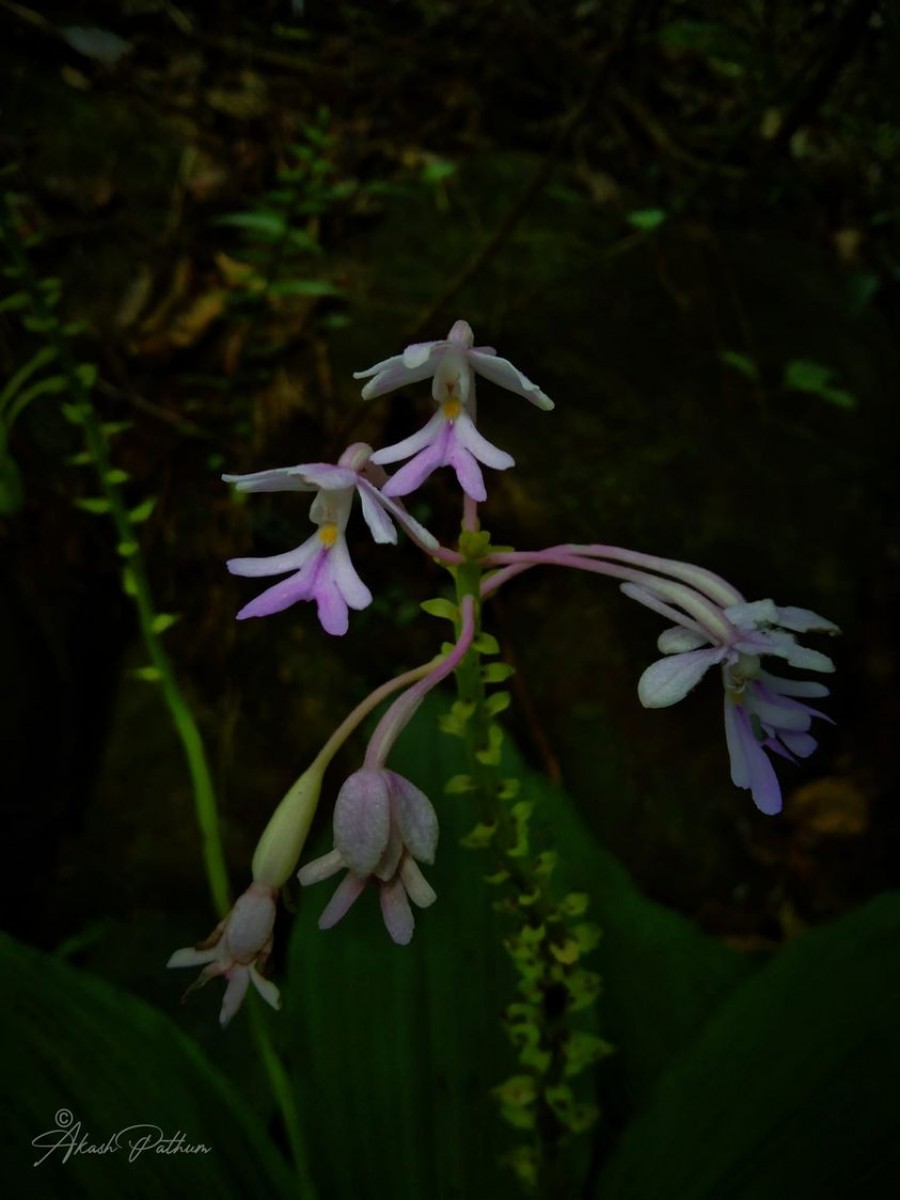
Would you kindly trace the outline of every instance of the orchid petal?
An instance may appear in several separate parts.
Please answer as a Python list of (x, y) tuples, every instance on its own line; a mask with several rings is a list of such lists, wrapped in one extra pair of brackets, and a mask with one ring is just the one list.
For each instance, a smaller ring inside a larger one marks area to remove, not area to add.
[(808, 733), (803, 732), (779, 731), (779, 737), (793, 754), (800, 758), (809, 757), (815, 750), (818, 744), (815, 738)]
[(302, 886), (309, 886), (331, 877), (340, 870), (347, 866), (341, 854), (336, 848), (326, 854), (308, 863), (297, 872), (297, 878)]
[(476, 372), (492, 382), (525, 398), (544, 411), (552, 410), (555, 406), (553, 402), (542, 390), (506, 359), (490, 355), (486, 355), (476, 350), (468, 350), (468, 358)]
[(380, 885), (380, 903), (384, 923), (392, 939), (396, 944), (405, 945), (411, 941), (414, 929), (414, 919), (403, 883), (398, 876), (391, 881)]
[(430, 419), (422, 429), (398, 443), (375, 452), (371, 457), (370, 461), (379, 465), (396, 462), (412, 456), (421, 450), (433, 444), (447, 421), (442, 412), (438, 411)]
[(416, 370), (431, 360), (436, 350), (442, 349), (446, 346), (446, 342), (440, 341), (411, 344), (404, 349), (401, 356), (404, 367), (409, 370)]
[(382, 495), (389, 497), (398, 497), (407, 495), (413, 492), (437, 469), (443, 464), (443, 447), (438, 444), (430, 444), (391, 477), (382, 489)]
[(358, 482), (358, 490), (360, 498), (363, 516), (375, 542), (381, 544), (397, 544), (397, 532), (385, 509), (387, 506), (382, 503), (381, 493), (371, 484), (361, 478)]
[(266, 590), (238, 611), (236, 615), (238, 620), (268, 616), (282, 611), (302, 600), (308, 600), (311, 596), (309, 575), (299, 572), (283, 580)]
[(485, 501), (487, 497), (483, 476), (476, 460), (470, 452), (457, 442), (450, 446), (448, 455), (445, 461), (454, 468), (459, 483), (465, 493), (472, 499), (479, 502)]
[(371, 604), (373, 597), (371, 591), (362, 580), (353, 566), (345, 538), (340, 535), (329, 551), (325, 569), (323, 573), (325, 586), (334, 584), (349, 607), (360, 611)]
[(771, 726), (775, 729), (802, 732), (808, 730), (813, 720), (809, 712), (804, 706), (789, 706), (790, 702), (779, 704), (774, 700), (767, 699), (756, 689), (747, 705), (749, 711), (760, 719), (763, 725)]
[(318, 921), (318, 929), (325, 930), (331, 928), (341, 920), (364, 889), (366, 880), (357, 878), (352, 872), (348, 872), (335, 891), (322, 913)]
[(316, 533), (300, 546), (290, 551), (278, 555), (259, 557), (251, 557), (230, 559), (226, 564), (228, 571), (234, 575), (246, 577), (261, 577), (299, 571), (316, 553), (325, 548)]
[[(430, 532), (410, 515), (404, 508), (382, 492), (378, 493), (379, 502), (401, 525), (409, 535), (427, 550), (435, 550), (439, 548), (440, 543)], [(362, 481), (360, 485), (361, 492), (371, 487), (366, 481)]]
[(363, 769), (350, 776), (341, 787), (335, 806), (333, 822), (335, 846), (350, 870), (360, 877), (368, 876), (377, 865), (388, 845), (391, 823), (389, 783), (385, 777), (387, 773), (377, 770)]
[(807, 698), (820, 698), (829, 695), (829, 688), (823, 684), (813, 681), (790, 680), (772, 675), (765, 671), (760, 671), (758, 681), (774, 692), (786, 696), (791, 696)]
[(836, 634), (840, 632), (839, 626), (810, 610), (791, 606), (778, 608), (778, 626), (796, 632), (808, 632), (812, 631), (821, 633)]
[(709, 638), (700, 632), (681, 626), (676, 626), (664, 631), (658, 638), (657, 645), (660, 652), (668, 655), (686, 652), (708, 644)]
[(463, 412), (455, 421), (456, 437), (459, 443), (463, 446), (477, 459), (484, 464), (495, 469), (507, 469), (516, 465), (513, 457), (492, 444), (480, 434), (471, 418), (467, 413)]
[(305, 464), (302, 468), (303, 475), (316, 489), (330, 491), (356, 487), (358, 473), (348, 468), (326, 463)]
[(439, 830), (437, 815), (428, 797), (407, 779), (392, 771), (385, 771), (392, 807), (392, 813), (406, 846), (415, 859), (429, 863), (433, 862), (437, 846)]
[(226, 972), (227, 984), (220, 1012), (219, 1020), (222, 1028), (226, 1027), (241, 1006), (246, 994), (250, 980), (250, 973), (247, 966), (237, 966)]
[(763, 813), (773, 815), (781, 810), (782, 804), (780, 786), (774, 770), (763, 748), (754, 736), (748, 715), (743, 706), (725, 697), (725, 716), (726, 738), (731, 765), (732, 782), (738, 787), (751, 790), (754, 803)]
[(243, 475), (223, 475), (221, 480), (235, 485), (237, 491), (243, 492), (310, 491), (315, 490), (315, 486), (307, 482), (302, 476), (300, 467), (271, 469)]
[(638, 683), (638, 693), (641, 704), (647, 708), (658, 708), (667, 707), (680, 701), (700, 680), (713, 664), (721, 660), (727, 651), (725, 647), (712, 647), (687, 652), (659, 660), (644, 671)]
[(205, 950), (198, 950), (192, 946), (174, 951), (166, 964), (167, 968), (191, 967), (205, 965), (213, 962), (221, 956), (218, 947)]
[(723, 610), (726, 618), (739, 629), (758, 629), (777, 626), (779, 622), (778, 616), (779, 612), (771, 598), (752, 602), (746, 602), (728, 606)]
[(262, 975), (252, 964), (249, 968), (249, 976), (256, 990), (269, 1005), (277, 1011), (281, 1008), (282, 1001), (279, 989), (273, 982)]
[(401, 862), (400, 869), (400, 877), (410, 899), (420, 908), (428, 907), (437, 900), (437, 894), (424, 877), (416, 862), (410, 855), (405, 855)]

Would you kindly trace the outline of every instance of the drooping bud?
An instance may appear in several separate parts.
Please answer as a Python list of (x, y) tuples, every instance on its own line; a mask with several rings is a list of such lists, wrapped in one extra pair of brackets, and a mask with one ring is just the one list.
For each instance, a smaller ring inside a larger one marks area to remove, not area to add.
[(309, 768), (291, 787), (276, 809), (260, 839), (253, 857), (252, 870), (254, 881), (275, 889), (281, 888), (294, 871), (304, 846), (318, 805), (323, 779), (323, 768), (313, 766)]

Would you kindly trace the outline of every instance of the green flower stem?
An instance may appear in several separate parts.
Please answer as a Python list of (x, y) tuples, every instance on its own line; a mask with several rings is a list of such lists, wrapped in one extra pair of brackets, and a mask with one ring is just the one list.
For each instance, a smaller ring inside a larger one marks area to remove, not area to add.
[(89, 389), (78, 372), (69, 341), (54, 313), (46, 304), (25, 256), (16, 239), (9, 239), (26, 280), (35, 316), (46, 325), (46, 337), (55, 350), (58, 364), (76, 404), (76, 415), (119, 541), (119, 551), (125, 562), (124, 573), (125, 589), (134, 601), (142, 638), (152, 665), (156, 670), (163, 697), (182, 745), (190, 774), (207, 878), (215, 907), (221, 918), (230, 911), (231, 901), (214, 789), (202, 738), (194, 716), (182, 692), (160, 634), (154, 627), (159, 615), (154, 607), (146, 567), (129, 511), (110, 458), (107, 439), (93, 405)]
[[(102, 492), (119, 539), (120, 553), (127, 547), (125, 589), (134, 601), (144, 644), (161, 686), (163, 696), (186, 757), (192, 785), (196, 815), (201, 834), (204, 867), (215, 907), (222, 918), (231, 910), (231, 900), (214, 788), (200, 729), (178, 683), (175, 673), (155, 626), (159, 614), (154, 607), (145, 563), (135, 533), (135, 528), (110, 459), (106, 435), (94, 409), (90, 391), (78, 370), (66, 332), (45, 300), (17, 232), (14, 227), (4, 239), (30, 296), (32, 308), (57, 356), (62, 375), (75, 402), (76, 422), (81, 426), (87, 450), (96, 469)], [(301, 1123), (285, 1071), (259, 1013), (251, 1012), (254, 1038), (278, 1104), (304, 1200), (315, 1200), (316, 1193), (309, 1173)]]

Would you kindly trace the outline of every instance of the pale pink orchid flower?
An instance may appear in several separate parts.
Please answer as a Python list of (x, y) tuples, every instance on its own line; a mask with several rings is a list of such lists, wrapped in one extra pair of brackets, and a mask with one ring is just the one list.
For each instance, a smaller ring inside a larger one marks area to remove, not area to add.
[(195, 946), (177, 950), (166, 963), (169, 968), (204, 966), (203, 971), (185, 993), (185, 997), (214, 978), (224, 976), (227, 982), (219, 1019), (223, 1029), (231, 1020), (243, 1002), (251, 982), (265, 1001), (277, 1010), (281, 1004), (280, 994), (276, 985), (261, 975), (271, 951), (276, 908), (274, 889), (254, 882), (236, 902), (229, 915), (220, 923), (209, 937)]

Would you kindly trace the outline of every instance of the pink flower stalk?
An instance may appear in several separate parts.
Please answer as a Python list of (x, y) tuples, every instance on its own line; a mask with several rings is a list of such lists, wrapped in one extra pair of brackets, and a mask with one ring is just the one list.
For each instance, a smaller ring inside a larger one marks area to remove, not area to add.
[(324, 931), (339, 922), (370, 880), (378, 884), (382, 915), (388, 932), (395, 943), (407, 945), (413, 936), (414, 920), (409, 900), (423, 908), (433, 904), (437, 896), (422, 874), (416, 862), (433, 863), (438, 839), (438, 820), (430, 800), (408, 780), (391, 770), (364, 768), (348, 778), (339, 793), (334, 812), (334, 850), (301, 868), (297, 875), (302, 885), (309, 886), (346, 869), (347, 873), (317, 922)]
[(391, 514), (419, 544), (430, 551), (439, 547), (435, 539), (399, 505), (384, 496), (368, 477), (371, 448), (359, 442), (344, 452), (338, 464), (312, 463), (240, 476), (223, 476), (226, 482), (234, 482), (239, 490), (252, 492), (285, 490), (316, 491), (309, 516), (318, 527), (317, 533), (292, 551), (270, 557), (233, 559), (226, 563), (231, 574), (254, 577), (291, 573), (289, 577), (272, 586), (242, 608), (237, 615), (238, 619), (271, 615), (303, 600), (315, 600), (322, 627), (333, 635), (343, 635), (349, 627), (348, 609), (362, 610), (372, 602), (372, 594), (355, 571), (344, 536), (355, 494), (359, 494), (363, 515), (376, 543), (396, 543), (397, 537)]
[[(768, 754), (773, 753), (793, 761), (809, 756), (818, 745), (809, 732), (813, 717), (829, 718), (803, 701), (828, 695), (828, 688), (817, 682), (785, 679), (771, 674), (762, 667), (763, 656), (783, 658), (790, 666), (823, 672), (835, 670), (828, 656), (797, 644), (794, 632), (839, 633), (836, 625), (808, 610), (792, 607), (778, 607), (770, 600), (729, 605), (720, 611), (732, 632), (725, 638), (716, 637), (695, 620), (666, 605), (667, 614), (678, 622), (661, 634), (657, 644), (665, 656), (645, 670), (638, 684), (639, 697), (644, 707), (666, 707), (679, 701), (695, 686), (710, 667), (721, 663), (725, 693), (724, 716), (733, 784), (750, 791), (755, 805), (766, 814), (778, 813), (782, 806), (781, 788)], [(659, 603), (649, 603), (650, 589), (624, 583), (622, 591), (659, 611)]]
[(224, 1028), (240, 1008), (251, 982), (263, 998), (275, 1009), (281, 1008), (279, 989), (261, 974), (272, 949), (272, 934), (276, 910), (274, 889), (254, 882), (237, 901), (228, 917), (221, 922), (209, 937), (195, 946), (177, 950), (166, 963), (169, 968), (204, 965), (204, 970), (186, 992), (185, 997), (214, 978), (224, 975), (227, 984), (220, 1013), (220, 1024)]
[(456, 321), (446, 340), (411, 345), (400, 355), (384, 361), (363, 372), (355, 373), (355, 378), (373, 377), (361, 392), (365, 400), (407, 384), (432, 377), (432, 394), (439, 409), (422, 430), (394, 445), (375, 452), (371, 462), (382, 465), (412, 459), (385, 484), (384, 495), (399, 497), (414, 492), (438, 467), (451, 465), (463, 490), (474, 502), (486, 500), (486, 489), (479, 463), (502, 471), (514, 465), (514, 458), (489, 442), (477, 430), (474, 419), (475, 405), (474, 371), (525, 398), (544, 410), (553, 409), (553, 403), (543, 392), (507, 360), (497, 357), (493, 347), (473, 348), (473, 331), (465, 321)]

